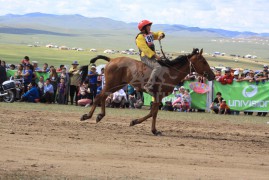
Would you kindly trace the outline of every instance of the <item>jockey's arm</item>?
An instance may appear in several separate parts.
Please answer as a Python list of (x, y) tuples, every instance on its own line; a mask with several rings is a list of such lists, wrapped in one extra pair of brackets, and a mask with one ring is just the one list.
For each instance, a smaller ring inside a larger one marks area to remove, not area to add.
[(152, 32), (154, 39), (155, 40), (160, 40), (164, 38), (165, 36), (165, 34), (161, 31), (157, 31), (159, 32)]

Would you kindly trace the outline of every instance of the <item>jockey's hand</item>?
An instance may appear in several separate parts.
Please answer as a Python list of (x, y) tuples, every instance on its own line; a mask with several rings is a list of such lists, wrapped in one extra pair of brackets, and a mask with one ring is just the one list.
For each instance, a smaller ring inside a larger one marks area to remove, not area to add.
[(166, 36), (162, 33), (158, 38), (158, 40), (160, 40), (164, 38)]
[(154, 57), (155, 59), (159, 61), (160, 59), (161, 61), (161, 57), (155, 54)]

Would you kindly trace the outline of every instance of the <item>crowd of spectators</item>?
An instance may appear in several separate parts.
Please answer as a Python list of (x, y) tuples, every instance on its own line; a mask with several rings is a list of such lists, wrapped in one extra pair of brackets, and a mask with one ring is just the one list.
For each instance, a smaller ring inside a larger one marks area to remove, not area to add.
[[(23, 84), (20, 96), (17, 101), (33, 102), (35, 103), (39, 102), (49, 104), (53, 103), (62, 104), (68, 104), (88, 107), (92, 104), (94, 99), (101, 91), (105, 84), (104, 72), (104, 68), (101, 69), (101, 74), (97, 73), (96, 66), (92, 65), (89, 69), (86, 79), (82, 82), (81, 73), (78, 61), (73, 61), (70, 68), (68, 70), (63, 64), (56, 68), (52, 65), (50, 66), (45, 62), (42, 67), (39, 67), (37, 61), (30, 61), (29, 57), (25, 56), (18, 65), (11, 64), (7, 66), (5, 61), (1, 61), (1, 68), (15, 70), (14, 78), (21, 80)], [(167, 111), (188, 112), (197, 111), (191, 107), (192, 100), (189, 89), (185, 89), (183, 85), (184, 81), (197, 81), (203, 83), (207, 80), (205, 77), (197, 75), (198, 74), (194, 72), (187, 75), (175, 88), (173, 93), (176, 98), (174, 101), (168, 101), (160, 105), (160, 109)], [(225, 68), (224, 73), (219, 69), (214, 69), (217, 81), (224, 85), (242, 81), (255, 82), (256, 84), (263, 83), (269, 79), (268, 66), (264, 65), (263, 69), (259, 71), (245, 70), (241, 72), (237, 69)], [(143, 93), (136, 91), (131, 85), (127, 85), (106, 98), (106, 107), (119, 108), (129, 108), (138, 109), (142, 108), (144, 101)], [(210, 106), (210, 109), (217, 114), (238, 114), (241, 112), (231, 110), (222, 97), (220, 92), (218, 92), (215, 99)], [(50, 75), (45, 79), (42, 75), (38, 77), (37, 72), (43, 73), (47, 73)], [(258, 112), (257, 116), (266, 116), (267, 112)], [(244, 113), (252, 116), (253, 112), (244, 112)], [(205, 111), (198, 109), (198, 112)]]

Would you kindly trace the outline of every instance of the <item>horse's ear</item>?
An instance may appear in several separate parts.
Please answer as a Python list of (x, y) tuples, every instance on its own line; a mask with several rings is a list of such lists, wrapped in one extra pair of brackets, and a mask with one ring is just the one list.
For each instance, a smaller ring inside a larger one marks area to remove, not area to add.
[(203, 47), (200, 51), (200, 55), (202, 55), (203, 51)]

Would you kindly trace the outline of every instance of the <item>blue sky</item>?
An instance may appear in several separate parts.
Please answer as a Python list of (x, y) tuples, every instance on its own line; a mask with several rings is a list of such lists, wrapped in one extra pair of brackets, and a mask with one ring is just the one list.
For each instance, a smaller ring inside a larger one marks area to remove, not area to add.
[(179, 24), (204, 28), (217, 28), (240, 31), (251, 31), (260, 33), (263, 32), (269, 32), (269, 0), (183, 0), (116, 0), (36, 0), (0, 0), (0, 15), (10, 14), (24, 14), (34, 12), (39, 12), (53, 14), (80, 14), (87, 17), (107, 17), (116, 20), (128, 22), (138, 22), (143, 19), (148, 19), (159, 24)]

